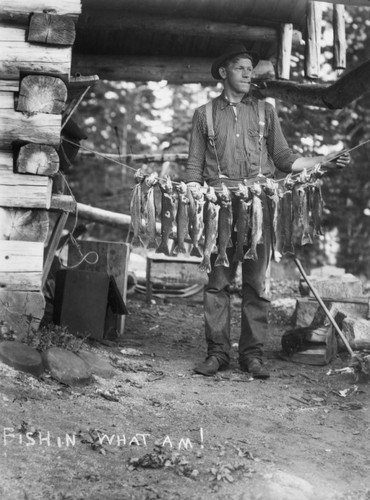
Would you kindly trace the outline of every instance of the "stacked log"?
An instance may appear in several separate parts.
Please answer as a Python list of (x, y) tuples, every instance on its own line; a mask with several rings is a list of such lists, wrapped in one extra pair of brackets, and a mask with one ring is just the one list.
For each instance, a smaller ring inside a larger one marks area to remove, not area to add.
[(63, 3), (56, 0), (46, 0), (26, 2), (22, 0), (12, 0), (3, 4), (0, 10), (0, 128), (2, 132), (0, 139), (0, 321), (5, 321), (13, 331), (22, 336), (32, 328), (37, 329), (44, 313), (45, 302), (42, 290), (44, 267), (44, 251), (49, 231), (49, 210), (52, 206), (52, 179), (59, 170), (58, 150), (61, 139), (62, 115), (67, 101), (67, 85), (70, 79), (72, 47), (75, 37), (75, 23), (81, 10), (80, 0), (69, 0)]

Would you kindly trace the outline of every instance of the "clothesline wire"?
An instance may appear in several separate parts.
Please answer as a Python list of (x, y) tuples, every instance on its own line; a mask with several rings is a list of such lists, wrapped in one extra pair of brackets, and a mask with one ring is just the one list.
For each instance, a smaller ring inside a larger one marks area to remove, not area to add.
[[(132, 167), (120, 161), (110, 158), (103, 154), (86, 146), (77, 143), (63, 137), (63, 141), (67, 142), (77, 147), (87, 150), (95, 155), (119, 165), (127, 168), (136, 172), (137, 172), (141, 169), (139, 168)], [(370, 142), (370, 138), (350, 149), (346, 149), (341, 151), (330, 160), (332, 161), (336, 159), (345, 153), (348, 153)], [(286, 182), (287, 178), (292, 179), (300, 176), (303, 172), (298, 172), (294, 174), (289, 174), (285, 177), (281, 179), (271, 179), (272, 181), (277, 183), (282, 182)], [(320, 161), (317, 164), (311, 167), (305, 169), (308, 173), (316, 168), (321, 166)], [(173, 184), (180, 184), (180, 182), (176, 181), (172, 181)], [(158, 181), (159, 180), (165, 181), (165, 179), (158, 177)], [(230, 180), (234, 180), (232, 179), (228, 178)]]

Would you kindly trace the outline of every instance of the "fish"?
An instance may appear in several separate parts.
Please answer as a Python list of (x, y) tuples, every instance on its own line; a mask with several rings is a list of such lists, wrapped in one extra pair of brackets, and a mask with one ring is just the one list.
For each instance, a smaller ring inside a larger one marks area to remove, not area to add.
[(311, 188), (311, 207), (313, 230), (313, 237), (319, 236), (324, 234), (322, 228), (321, 223), (323, 211), (323, 201), (321, 187), (322, 182), (318, 178)]
[(169, 237), (173, 230), (173, 226), (175, 219), (176, 195), (175, 197), (172, 181), (168, 175), (165, 180), (159, 182), (159, 186), (162, 194), (161, 219), (161, 240), (159, 245), (157, 249), (156, 248), (156, 253), (162, 253), (168, 256), (170, 255), (169, 242)]
[(272, 203), (272, 210), (273, 214), (272, 218), (273, 238), (273, 246), (277, 245), (276, 244), (277, 238), (277, 231), (279, 212), (279, 205), (280, 199), (278, 185), (277, 183), (270, 179), (266, 180), (265, 192), (268, 197)]
[(231, 192), (222, 182), (221, 191), (217, 193), (218, 201), (220, 205), (218, 225), (218, 250), (219, 252), (215, 262), (215, 266), (222, 266), (229, 267), (230, 265), (226, 251), (230, 247), (233, 220), (232, 205)]
[(135, 183), (130, 204), (131, 225), (133, 232), (133, 238), (130, 244), (134, 247), (144, 246), (143, 242), (140, 235), (142, 227), (142, 184), (146, 176), (140, 168), (135, 174)]
[(251, 245), (247, 252), (245, 253), (244, 258), (247, 259), (258, 260), (257, 245), (263, 243), (263, 208), (261, 196), (262, 190), (261, 186), (256, 182), (251, 189), (253, 194), (252, 203), (252, 224)]
[(203, 210), (205, 201), (202, 190), (199, 186), (199, 188), (188, 188), (189, 208), (189, 223), (188, 227), (190, 238), (192, 242), (192, 247), (190, 252), (190, 256), (202, 257), (202, 252), (199, 246), (199, 243), (202, 236), (204, 227), (203, 216)]
[(188, 231), (188, 219), (189, 199), (187, 193), (187, 185), (183, 182), (181, 182), (175, 186), (175, 188), (178, 194), (178, 205), (176, 217), (177, 235), (172, 254), (186, 254), (185, 241)]
[(303, 232), (301, 240), (301, 245), (303, 246), (307, 244), (312, 244), (312, 239), (310, 234), (309, 207), (308, 200), (307, 185), (301, 185), (298, 189), (299, 197), (300, 201), (299, 208), (299, 222), (303, 228)]
[(210, 257), (215, 247), (218, 233), (218, 222), (220, 206), (217, 203), (217, 197), (213, 187), (209, 186), (207, 191), (205, 194), (204, 219), (204, 248), (203, 259), (199, 266), (199, 269), (208, 273), (211, 273), (211, 266)]
[(282, 194), (280, 202), (280, 220), (282, 244), (281, 252), (283, 255), (288, 254), (294, 254), (293, 237), (293, 218), (292, 189), (286, 189)]
[(154, 188), (158, 181), (158, 175), (155, 171), (145, 179), (145, 183), (148, 188), (147, 192), (145, 196), (145, 202), (144, 213), (146, 225), (146, 233), (148, 237), (147, 249), (156, 249), (158, 244), (156, 237), (156, 215), (154, 193)]
[(237, 211), (236, 230), (237, 234), (236, 249), (234, 256), (234, 262), (242, 262), (244, 259), (244, 247), (249, 245), (249, 237), (250, 223), (252, 199), (248, 186), (240, 183), (235, 194), (238, 198)]

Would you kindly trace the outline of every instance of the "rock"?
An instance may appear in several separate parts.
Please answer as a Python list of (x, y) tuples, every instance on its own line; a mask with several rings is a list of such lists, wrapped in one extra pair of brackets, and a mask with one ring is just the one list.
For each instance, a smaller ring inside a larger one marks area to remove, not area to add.
[(291, 298), (281, 298), (275, 300), (271, 302), (271, 307), (274, 314), (279, 317), (280, 320), (286, 322), (290, 322), (295, 311), (296, 304), (296, 300)]
[(0, 343), (0, 360), (4, 363), (13, 368), (37, 376), (41, 375), (44, 370), (41, 354), (33, 348), (23, 343), (14, 341), (4, 341)]
[(76, 354), (89, 366), (91, 373), (103, 378), (110, 378), (114, 376), (114, 369), (110, 363), (104, 358), (90, 351), (80, 351)]
[[(348, 273), (340, 276), (327, 277), (315, 276), (310, 276), (309, 279), (313, 286), (321, 297), (334, 298), (341, 299), (359, 296), (363, 295), (363, 286), (361, 281), (353, 275)], [(300, 291), (302, 295), (306, 295), (313, 296), (313, 295), (307, 284), (302, 280), (300, 284)]]
[(326, 266), (323, 266), (311, 269), (310, 276), (313, 277), (313, 276), (318, 277), (325, 277), (327, 278), (335, 276), (343, 276), (345, 273), (345, 269), (343, 268), (338, 267), (329, 265), (324, 265)]
[(70, 351), (65, 350), (61, 348), (54, 347), (46, 351), (41, 355), (45, 366), (50, 372), (53, 378), (67, 385), (87, 385), (91, 380), (92, 373), (86, 362), (75, 354)]
[(370, 321), (365, 319), (348, 317), (343, 320), (342, 327), (342, 331), (345, 336), (353, 349), (370, 349)]
[[(296, 302), (296, 307), (294, 315), (294, 323), (296, 327), (303, 327), (310, 326), (320, 307), (316, 299), (305, 297), (303, 298), (298, 298)], [(333, 308), (344, 316), (350, 316), (356, 318), (367, 318), (368, 308), (366, 303), (361, 304), (359, 303), (332, 302), (328, 303), (326, 300), (326, 305), (332, 313)]]
[(241, 496), (239, 500), (253, 500), (257, 499), (264, 500), (314, 500), (314, 490), (311, 484), (305, 480), (296, 476), (283, 472), (279, 471), (273, 474), (265, 475), (263, 481), (251, 488), (251, 490)]

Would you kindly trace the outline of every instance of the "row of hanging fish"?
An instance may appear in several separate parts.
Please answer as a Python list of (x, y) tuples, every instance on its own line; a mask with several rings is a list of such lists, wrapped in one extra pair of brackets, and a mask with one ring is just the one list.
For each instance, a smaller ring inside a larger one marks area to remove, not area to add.
[[(172, 182), (169, 176), (161, 180), (156, 173), (144, 174), (139, 170), (136, 174), (130, 209), (133, 233), (132, 246), (145, 246), (141, 237), (145, 235), (147, 248), (166, 255), (186, 254), (186, 243), (190, 240), (192, 244), (190, 255), (203, 258), (200, 267), (208, 273), (211, 269), (211, 254), (217, 253), (215, 266), (230, 266), (227, 249), (235, 244), (234, 260), (257, 259), (258, 245), (263, 244), (265, 231), (271, 230), (273, 247), (277, 254), (294, 253), (293, 238), (294, 225), (298, 224), (302, 231), (301, 245), (312, 243), (312, 237), (322, 234), (321, 223), (323, 204), (320, 179), (322, 173), (318, 166), (309, 175), (305, 170), (298, 176), (287, 176), (283, 183), (266, 178), (261, 182), (250, 183), (241, 182), (236, 189), (231, 190), (224, 184), (216, 190), (212, 187), (191, 189), (183, 182)], [(155, 191), (157, 185), (161, 191), (161, 212), (160, 216), (161, 238), (157, 242), (156, 220)], [(272, 228), (265, 227), (263, 220), (263, 208), (266, 198), (270, 198)], [(170, 251), (170, 237), (175, 233), (173, 249)]]

